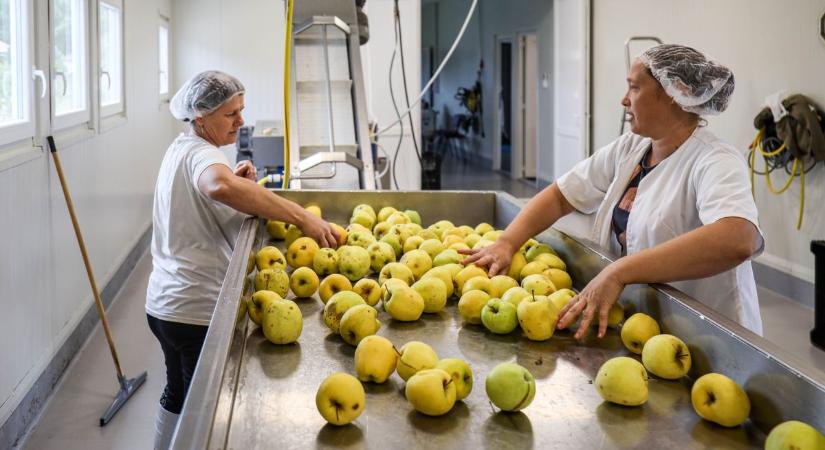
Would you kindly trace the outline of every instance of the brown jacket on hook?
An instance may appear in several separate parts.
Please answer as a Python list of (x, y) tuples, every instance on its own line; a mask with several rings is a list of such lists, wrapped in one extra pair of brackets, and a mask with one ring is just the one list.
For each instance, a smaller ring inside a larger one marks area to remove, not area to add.
[(775, 135), (785, 143), (786, 147), (791, 153), (795, 157), (805, 160), (812, 158), (816, 161), (825, 161), (825, 114), (809, 99), (805, 95), (796, 94), (783, 99), (782, 104), (789, 113), (774, 125), (772, 111), (767, 107), (760, 111), (754, 119), (754, 126), (758, 129), (766, 129), (768, 135), (772, 134), (770, 129), (775, 129)]

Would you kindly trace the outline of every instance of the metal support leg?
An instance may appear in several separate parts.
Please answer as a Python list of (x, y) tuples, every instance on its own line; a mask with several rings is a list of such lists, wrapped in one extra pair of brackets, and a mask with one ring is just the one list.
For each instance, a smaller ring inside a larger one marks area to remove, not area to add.
[(810, 333), (810, 338), (813, 345), (825, 351), (825, 241), (811, 241), (811, 250), (815, 256), (815, 309), (814, 313), (815, 319), (814, 329)]

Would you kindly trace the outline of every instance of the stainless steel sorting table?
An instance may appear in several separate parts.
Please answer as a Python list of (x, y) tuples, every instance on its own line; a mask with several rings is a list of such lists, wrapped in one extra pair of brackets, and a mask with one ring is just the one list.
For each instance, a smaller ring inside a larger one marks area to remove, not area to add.
[[(559, 331), (549, 342), (530, 342), (517, 331), (508, 336), (496, 336), (475, 325), (462, 325), (454, 298), (443, 311), (412, 323), (393, 322), (380, 308), (381, 334), (399, 347), (411, 339), (429, 343), (441, 357), (465, 358), (473, 369), (475, 386), (470, 396), (442, 417), (429, 417), (415, 412), (403, 397), (404, 382), (395, 374), (383, 385), (364, 383), (368, 401), (364, 412), (350, 427), (327, 426), (315, 407), (315, 393), (321, 381), (335, 370), (354, 374), (353, 348), (323, 326), (321, 300), (297, 300), (304, 317), (304, 330), (297, 344), (282, 346), (268, 344), (258, 327), (248, 320), (241, 301), (249, 256), (269, 240), (262, 221), (248, 218), (240, 232), (174, 441), (174, 449), (337, 448), (649, 448), (761, 448), (767, 431), (782, 420), (798, 419), (825, 431), (825, 376), (772, 344), (670, 287), (641, 285), (626, 287), (621, 299), (628, 315), (642, 311), (658, 319), (664, 331), (681, 337), (691, 349), (694, 364), (688, 378), (676, 382), (651, 378), (649, 400), (643, 407), (629, 408), (603, 402), (591, 383), (602, 362), (614, 356), (628, 355), (614, 329), (601, 341), (592, 335), (582, 343), (576, 342), (568, 331)], [(291, 191), (278, 193), (299, 203), (318, 202), (328, 220), (346, 224), (353, 207), (359, 203), (417, 209), (425, 223), (447, 218), (458, 225), (485, 222), (504, 228), (520, 210), (522, 204), (510, 195), (497, 192), (367, 192)], [(724, 373), (745, 387), (752, 403), (751, 420), (741, 427), (727, 429), (699, 419), (689, 402), (691, 381), (707, 372)], [(537, 381), (536, 400), (521, 413), (497, 413), (487, 400), (483, 380), (494, 364), (512, 360), (530, 369)], [(552, 245), (567, 263), (576, 288), (580, 289), (613, 259), (605, 250), (550, 229), (537, 238)]]

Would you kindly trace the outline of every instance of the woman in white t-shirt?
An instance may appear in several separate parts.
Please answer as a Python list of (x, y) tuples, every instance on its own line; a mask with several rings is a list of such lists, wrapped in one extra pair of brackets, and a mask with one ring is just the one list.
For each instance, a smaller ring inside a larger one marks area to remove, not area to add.
[(190, 125), (189, 133), (179, 135), (166, 151), (158, 174), (153, 207), (153, 234), (151, 248), (153, 267), (147, 291), (146, 312), (150, 328), (159, 341), (165, 358), (167, 381), (160, 403), (156, 424), (155, 449), (164, 449), (168, 447), (192, 377), (241, 224), (246, 214), (296, 224), (304, 234), (316, 240), (321, 247), (338, 247), (339, 236), (332, 226), (295, 203), (284, 199), (255, 183), (255, 167), (248, 161), (241, 162), (233, 169), (219, 147), (235, 143), (238, 129), (243, 125), (244, 89), (239, 80), (225, 73), (209, 71), (197, 75), (183, 85), (171, 101), (170, 110), (174, 116)]
[(749, 260), (763, 251), (764, 243), (758, 224), (757, 209), (751, 195), (746, 163), (740, 151), (717, 138), (703, 127), (701, 116), (722, 113), (734, 89), (733, 72), (695, 50), (681, 45), (659, 45), (644, 52), (632, 65), (627, 76), (628, 89), (622, 101), (632, 130), (598, 151), (533, 198), (494, 244), (479, 251), (466, 251), (466, 262), (489, 267), (490, 275), (506, 272), (513, 255), (529, 237), (546, 229), (563, 216), (575, 210), (596, 216), (589, 238), (623, 256), (602, 270), (560, 313), (558, 328), (565, 328), (583, 316), (575, 338), (584, 338), (594, 317), (598, 317), (600, 338), (605, 334), (608, 312), (628, 283), (669, 283), (759, 335), (762, 327), (753, 274)]

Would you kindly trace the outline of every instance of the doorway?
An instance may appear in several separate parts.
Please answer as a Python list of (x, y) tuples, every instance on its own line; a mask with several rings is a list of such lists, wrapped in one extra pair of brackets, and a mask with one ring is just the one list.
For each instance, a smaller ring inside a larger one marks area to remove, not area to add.
[(512, 151), (512, 114), (512, 40), (509, 38), (499, 38), (498, 45), (499, 62), (497, 70), (499, 83), (497, 88), (498, 94), (498, 103), (497, 107), (498, 111), (498, 124), (499, 162), (500, 170), (507, 173), (511, 173)]
[(535, 33), (519, 33), (516, 38), (515, 105), (512, 141), (512, 178), (521, 178), (534, 181), (537, 175), (538, 153), (538, 129), (537, 125), (538, 117), (538, 39)]

